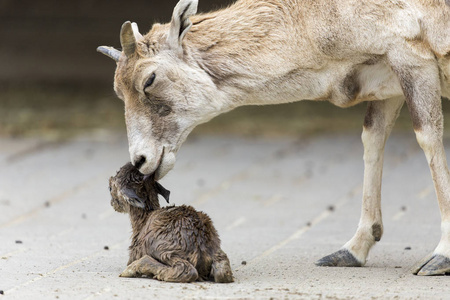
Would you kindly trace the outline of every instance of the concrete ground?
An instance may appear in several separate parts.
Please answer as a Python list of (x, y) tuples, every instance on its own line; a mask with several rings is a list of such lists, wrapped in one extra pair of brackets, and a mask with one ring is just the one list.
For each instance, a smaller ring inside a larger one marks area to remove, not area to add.
[(412, 134), (394, 134), (387, 145), (383, 183), (383, 210), (385, 233), (380, 243), (372, 251), (364, 268), (319, 268), (314, 265), (314, 261), (340, 248), (354, 233), (359, 217), (363, 173), (362, 148), (358, 134), (337, 134), (303, 138), (250, 138), (200, 136), (187, 141), (180, 151), (176, 167), (161, 183), (172, 192), (171, 201), (175, 204), (190, 204), (210, 215), (220, 234), (223, 248), (230, 258), (235, 279), (233, 284), (196, 283), (192, 284), (172, 284), (149, 279), (126, 279), (117, 277), (126, 265), (130, 231), (128, 217), (115, 212), (109, 204), (108, 179), (128, 158), (126, 137), (120, 134), (100, 133), (76, 137), (64, 142), (55, 142), (32, 138), (0, 138), (0, 289), (4, 299), (310, 299), (450, 299), (450, 277), (419, 277), (410, 274), (410, 267), (434, 249), (440, 237), (440, 217), (426, 161)]

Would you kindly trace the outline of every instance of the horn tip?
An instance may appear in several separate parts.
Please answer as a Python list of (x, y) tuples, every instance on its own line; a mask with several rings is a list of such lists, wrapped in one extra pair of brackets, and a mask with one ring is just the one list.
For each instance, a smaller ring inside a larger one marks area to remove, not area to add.
[(112, 47), (106, 46), (100, 46), (96, 48), (96, 51), (105, 55), (115, 60), (116, 62), (119, 61), (121, 53), (120, 51)]

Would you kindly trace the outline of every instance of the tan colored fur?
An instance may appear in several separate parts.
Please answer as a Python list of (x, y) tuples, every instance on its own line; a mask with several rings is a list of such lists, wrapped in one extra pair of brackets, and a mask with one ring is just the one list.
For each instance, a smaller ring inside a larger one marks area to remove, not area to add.
[[(264, 1), (242, 0), (225, 9), (207, 14), (196, 15), (191, 18), (193, 25), (182, 42), (183, 55), (179, 55), (167, 47), (167, 37), (171, 24), (155, 24), (150, 32), (138, 41), (137, 55), (130, 57), (121, 56), (116, 73), (115, 84), (117, 93), (125, 102), (127, 121), (131, 127), (130, 138), (131, 148), (140, 148), (139, 141), (150, 135), (160, 140), (159, 145), (149, 145), (160, 150), (148, 154), (155, 162), (162, 154), (162, 143), (167, 145), (165, 154), (175, 153), (190, 131), (197, 125), (238, 106), (252, 104), (272, 104), (304, 100), (327, 100), (341, 107), (351, 106), (363, 101), (382, 100), (401, 95), (402, 91), (388, 55), (398, 56), (408, 52), (401, 60), (434, 60), (438, 56), (442, 79), (442, 90), (447, 97), (450, 72), (448, 54), (450, 50), (449, 10), (444, 1), (434, 1), (434, 6), (415, 0), (373, 0), (369, 1), (349, 0)], [(155, 70), (160, 84), (152, 89), (151, 94), (156, 102), (166, 101), (173, 109), (176, 120), (159, 121), (146, 112), (143, 90), (143, 81)], [(146, 167), (143, 171), (150, 172), (158, 167), (154, 164)]]

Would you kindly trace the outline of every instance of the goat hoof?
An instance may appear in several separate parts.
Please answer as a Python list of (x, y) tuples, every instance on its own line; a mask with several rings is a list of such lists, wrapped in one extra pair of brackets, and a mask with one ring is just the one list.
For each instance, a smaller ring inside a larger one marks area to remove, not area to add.
[(234, 281), (231, 271), (227, 271), (229, 272), (226, 272), (219, 274), (215, 276), (214, 281), (217, 283), (230, 283)]
[(232, 272), (229, 261), (227, 258), (226, 260), (218, 261), (214, 262), (212, 267), (211, 274), (213, 277), (215, 282), (218, 283), (230, 283), (234, 281), (233, 278)]
[(317, 266), (338, 267), (362, 267), (363, 264), (356, 259), (347, 249), (342, 249), (322, 258), (315, 263)]
[(119, 276), (119, 277), (123, 277), (128, 278), (137, 277), (137, 276), (136, 272), (129, 267), (126, 267), (128, 268), (124, 270)]
[(421, 276), (443, 275), (450, 274), (450, 258), (439, 254), (433, 254), (428, 256), (419, 263), (413, 270), (413, 274)]

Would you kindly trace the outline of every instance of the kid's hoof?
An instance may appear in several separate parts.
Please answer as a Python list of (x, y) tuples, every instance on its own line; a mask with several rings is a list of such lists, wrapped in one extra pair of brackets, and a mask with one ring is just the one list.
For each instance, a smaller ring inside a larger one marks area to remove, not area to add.
[(231, 274), (229, 274), (224, 276), (218, 277), (216, 277), (214, 281), (217, 283), (230, 283), (234, 282), (234, 280)]
[(349, 251), (345, 249), (342, 249), (322, 258), (315, 263), (317, 266), (340, 267), (362, 267), (363, 264), (356, 259)]
[(421, 276), (443, 275), (450, 274), (450, 258), (438, 254), (434, 254), (426, 258), (419, 263), (416, 268), (413, 269), (413, 274)]
[(127, 267), (119, 276), (120, 277), (132, 278), (133, 277), (138, 277), (136, 272), (133, 270), (134, 268)]
[(234, 281), (233, 278), (232, 272), (229, 261), (227, 258), (226, 260), (218, 261), (213, 262), (211, 273), (211, 274), (213, 278), (216, 283), (230, 283)]
[(233, 278), (231, 271), (231, 270), (229, 271), (223, 272), (219, 272), (221, 273), (215, 275), (214, 280), (217, 283), (230, 283), (234, 281)]

